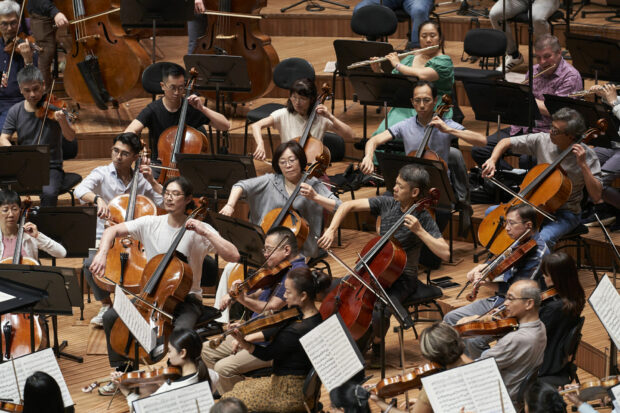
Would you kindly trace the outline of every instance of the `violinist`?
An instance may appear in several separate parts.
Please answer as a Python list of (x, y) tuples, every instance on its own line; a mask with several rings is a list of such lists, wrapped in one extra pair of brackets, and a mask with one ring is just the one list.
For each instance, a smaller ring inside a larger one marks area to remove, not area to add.
[[(1, 239), (0, 248), (0, 259), (12, 258), (17, 245), (16, 244), (20, 216), (21, 200), (18, 194), (14, 191), (0, 190), (0, 235)], [(66, 256), (66, 251), (63, 246), (39, 231), (34, 223), (26, 222), (24, 226), (24, 232), (22, 248), (22, 256), (38, 260), (38, 251), (41, 250), (56, 258), (62, 258)]]
[[(320, 247), (329, 248), (335, 239), (337, 230), (343, 219), (349, 212), (368, 211), (372, 214), (381, 217), (380, 236), (388, 231), (418, 199), (425, 197), (430, 187), (430, 178), (427, 171), (412, 165), (405, 165), (400, 170), (393, 191), (393, 197), (381, 196), (368, 199), (351, 200), (342, 204), (332, 219), (330, 224), (318, 242)], [(406, 216), (403, 226), (395, 232), (394, 237), (399, 241), (407, 256), (407, 262), (403, 272), (387, 291), (392, 300), (402, 302), (408, 297), (415, 292), (420, 282), (417, 278), (421, 247), (425, 245), (442, 260), (449, 260), (448, 246), (431, 215), (425, 210)], [(373, 337), (372, 342), (373, 357), (372, 364), (377, 365), (379, 361), (380, 342), (384, 338), (389, 326), (389, 313), (384, 311), (383, 315), (376, 306), (372, 318)], [(384, 330), (380, 332), (381, 318), (384, 317)]]
[[(264, 361), (273, 360), (273, 372), (271, 376), (245, 380), (236, 384), (232, 390), (223, 394), (222, 399), (233, 397), (240, 399), (251, 411), (288, 412), (305, 412), (303, 387), (305, 379), (312, 366), (299, 340), (304, 335), (322, 322), (322, 318), (315, 305), (316, 295), (331, 285), (331, 277), (323, 273), (313, 273), (307, 268), (296, 268), (288, 273), (285, 283), (285, 299), (288, 307), (298, 306), (303, 316), (301, 320), (291, 322), (283, 327), (270, 329), (244, 336), (236, 329), (232, 334), (239, 348)], [(257, 341), (270, 341), (269, 345), (262, 347), (253, 343)]]
[[(569, 380), (569, 366), (564, 358), (564, 349), (567, 339), (567, 335), (578, 322), (585, 305), (585, 295), (584, 290), (579, 281), (578, 272), (576, 265), (572, 257), (563, 252), (555, 252), (543, 258), (541, 267), (546, 288), (555, 290), (556, 294), (542, 302), (539, 315), (546, 328), (547, 340), (543, 363), (539, 370), (539, 377), (544, 381), (556, 386), (566, 384)], [(562, 376), (564, 380), (556, 382), (558, 376)]]
[[(152, 161), (156, 161), (158, 157), (158, 141), (161, 134), (169, 127), (179, 125), (180, 111), (185, 93), (185, 72), (181, 66), (171, 64), (162, 68), (162, 80), (160, 84), (164, 93), (163, 97), (147, 105), (129, 125), (124, 132), (132, 132), (139, 136), (145, 127), (149, 129), (149, 141)], [(210, 109), (202, 103), (200, 97), (194, 94), (188, 98), (189, 105), (186, 120), (186, 125), (199, 129), (204, 133), (207, 126), (211, 125), (218, 130), (229, 130), (230, 123), (225, 116)]]
[(181, 328), (175, 328), (169, 337), (168, 356), (168, 367), (179, 368), (181, 377), (173, 381), (131, 388), (123, 384), (123, 373), (116, 371), (111, 374), (112, 381), (118, 385), (119, 389), (126, 397), (127, 402), (131, 411), (133, 411), (132, 403), (139, 399), (153, 394), (157, 394), (176, 389), (204, 381), (209, 381), (212, 392), (214, 387), (213, 385), (217, 380), (217, 374), (207, 369), (200, 357), (200, 352), (202, 344), (199, 336), (194, 330)]
[[(18, 44), (11, 63), (11, 50), (5, 51), (6, 46), (16, 37), (19, 32), (19, 22), (20, 8), (19, 4), (11, 0), (0, 1), (0, 61), (2, 61), (2, 72), (4, 75), (5, 85), (0, 86), (0, 128), (3, 127), (9, 109), (15, 104), (22, 101), (24, 98), (20, 92), (17, 80), (17, 73), (23, 68), (28, 65), (37, 65), (37, 56), (26, 42)], [(8, 72), (10, 63), (10, 72)]]
[[(264, 160), (266, 155), (264, 143), (262, 138), (261, 129), (274, 126), (279, 132), (281, 142), (283, 143), (302, 136), (306, 123), (318, 97), (317, 89), (314, 81), (304, 78), (295, 81), (291, 87), (287, 107), (275, 111), (269, 116), (251, 125), (251, 131), (256, 143), (256, 148), (253, 155), (255, 159)], [(310, 130), (310, 135), (319, 140), (323, 139), (325, 131), (330, 130), (341, 136), (346, 141), (352, 140), (354, 136), (353, 130), (343, 122), (339, 120), (328, 110), (326, 106), (321, 104), (316, 107), (317, 116)]]
[(64, 176), (63, 165), (62, 142), (63, 137), (70, 141), (75, 139), (76, 134), (65, 113), (61, 109), (53, 113), (54, 119), (39, 118), (35, 115), (41, 104), (44, 104), (45, 86), (41, 72), (35, 66), (26, 66), (16, 75), (20, 90), (26, 101), (14, 104), (9, 110), (0, 137), (0, 146), (11, 146), (10, 137), (17, 132), (17, 145), (50, 145), (50, 183), (42, 188), (41, 201), (41, 206), (56, 206), (59, 192)]
[[(183, 225), (188, 230), (181, 240), (177, 250), (186, 257), (193, 274), (193, 280), (190, 292), (182, 303), (175, 307), (173, 325), (177, 328), (192, 328), (202, 312), (202, 290), (200, 286), (203, 261), (208, 252), (216, 252), (223, 260), (235, 262), (239, 260), (239, 254), (235, 246), (221, 237), (218, 232), (209, 225), (194, 219), (187, 220), (186, 210), (192, 201), (193, 188), (185, 177), (175, 177), (166, 182), (163, 188), (164, 208), (168, 214), (159, 216), (146, 216), (112, 226), (105, 230), (101, 239), (99, 250), (89, 269), (95, 277), (105, 275), (106, 258), (115, 238), (129, 235), (143, 244), (147, 261), (159, 254), (166, 253), (172, 241)], [(122, 367), (126, 361), (125, 357), (115, 352), (110, 345), (109, 334), (118, 316), (112, 308), (103, 315), (103, 325), (108, 343), (108, 357), (112, 367)], [(113, 394), (115, 389), (115, 385), (99, 388), (100, 394)]]
[(562, 108), (552, 115), (552, 125), (550, 133), (538, 133), (516, 136), (500, 141), (493, 151), (492, 155), (483, 165), (483, 177), (490, 177), (494, 175), (497, 162), (508, 149), (513, 152), (535, 156), (539, 164), (544, 163), (552, 164), (565, 149), (572, 148), (571, 153), (559, 163), (564, 172), (572, 182), (572, 191), (567, 202), (554, 213), (556, 222), (544, 222), (539, 234), (552, 250), (560, 237), (570, 232), (580, 224), (581, 208), (580, 204), (583, 197), (584, 185), (593, 202), (600, 200), (602, 195), (601, 170), (600, 163), (594, 151), (583, 143), (575, 144), (575, 140), (582, 136), (585, 130), (585, 122), (580, 113), (570, 108)]
[[(267, 233), (263, 250), (266, 261), (265, 268), (273, 268), (282, 262), (290, 262), (290, 268), (285, 269), (282, 279), (272, 287), (255, 292), (239, 294), (235, 299), (246, 308), (252, 311), (252, 319), (267, 311), (279, 311), (285, 306), (285, 281), (289, 272), (297, 268), (307, 268), (304, 257), (299, 254), (296, 239), (292, 231), (285, 227), (274, 227)], [(271, 360), (264, 361), (250, 354), (246, 351), (234, 351), (234, 339), (229, 335), (226, 340), (215, 349), (211, 348), (206, 341), (203, 347), (202, 354), (205, 364), (216, 371), (220, 376), (218, 388), (221, 394), (232, 389), (235, 384), (243, 379), (243, 374), (250, 371), (271, 366)], [(221, 301), (220, 308), (227, 308), (232, 302), (230, 295), (226, 294)], [(241, 281), (235, 281), (234, 286)]]
[[(483, 271), (487, 265), (486, 263), (477, 266), (467, 274), (468, 281), (474, 284), (478, 283), (483, 287), (494, 292), (493, 296), (480, 299), (468, 305), (451, 311), (444, 316), (444, 321), (451, 325), (460, 324), (478, 317), (503, 304), (505, 295), (511, 285), (521, 279), (537, 278), (542, 258), (550, 252), (548, 248), (536, 230), (537, 213), (532, 207), (526, 204), (515, 204), (508, 209), (506, 223), (506, 230), (511, 239), (516, 240), (523, 236), (529, 229), (529, 232), (521, 240), (521, 245), (532, 239), (536, 240), (537, 246), (528, 252), (511, 267), (501, 275), (501, 281), (486, 280), (480, 281), (483, 275)], [(466, 354), (473, 358), (478, 357), (488, 346), (490, 342), (495, 339), (491, 336), (482, 336), (466, 339)]]
[[(132, 166), (138, 159), (142, 146), (138, 136), (133, 133), (121, 133), (114, 138), (111, 150), (111, 163), (105, 166), (97, 167), (85, 178), (80, 183), (74, 190), (74, 194), (83, 203), (93, 203), (97, 208), (97, 229), (96, 238), (100, 239), (103, 233), (106, 220), (109, 216), (108, 203), (117, 196), (131, 191), (131, 182), (133, 177), (137, 172), (137, 194), (146, 196), (153, 200), (158, 206), (163, 207), (162, 186), (153, 177), (150, 167), (146, 164), (141, 165), (139, 171), (135, 171)], [(102, 306), (99, 312), (89, 323), (102, 327), (102, 315), (111, 307), (110, 293), (100, 288), (93, 280), (89, 268), (92, 262), (92, 257), (88, 257), (83, 263), (85, 277), (91, 288), (97, 301), (101, 301)]]
[[(59, 385), (53, 377), (46, 373), (41, 371), (36, 371), (26, 379), (24, 386), (23, 395), (24, 400), (23, 405), (23, 413), (65, 413), (65, 409), (62, 394)], [(69, 409), (66, 411), (73, 411), (73, 409)]]
[(517, 397), (520, 386), (529, 374), (541, 365), (546, 344), (546, 333), (544, 324), (539, 318), (539, 312), (541, 301), (541, 292), (536, 281), (532, 280), (517, 280), (509, 289), (506, 295), (505, 303), (507, 316), (514, 317), (518, 320), (519, 326), (517, 330), (511, 332), (500, 338), (492, 348), (483, 352), (479, 359), (494, 358), (513, 403), (518, 402)]

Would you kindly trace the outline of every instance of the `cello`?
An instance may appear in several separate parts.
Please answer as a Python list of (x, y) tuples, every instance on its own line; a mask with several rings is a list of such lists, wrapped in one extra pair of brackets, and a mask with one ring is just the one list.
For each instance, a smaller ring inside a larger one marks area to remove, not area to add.
[[(572, 182), (562, 170), (560, 164), (572, 151), (572, 144), (559, 154), (561, 155), (552, 164), (542, 163), (535, 166), (527, 173), (520, 187), (519, 193), (508, 203), (501, 204), (487, 215), (479, 225), (478, 238), (481, 244), (493, 254), (499, 254), (513, 242), (503, 226), (506, 220), (506, 213), (511, 206), (522, 202), (526, 202), (535, 207), (539, 211), (554, 212), (566, 203), (572, 191)], [(574, 142), (576, 144), (585, 143), (605, 132), (608, 122), (604, 119), (600, 119), (597, 123), (597, 127), (589, 129), (586, 133)]]
[[(414, 212), (428, 207), (436, 203), (439, 198), (439, 189), (431, 188), (427, 197), (422, 198), (409, 207), (407, 211), (392, 226), (383, 236), (374, 238), (367, 243), (362, 250), (362, 257), (356, 264), (353, 271), (356, 276), (346, 275), (338, 287), (333, 289), (324, 299), (319, 310), (324, 320), (338, 312), (355, 340), (363, 336), (370, 324), (376, 296), (369, 291), (365, 285), (369, 284), (370, 276), (366, 270), (366, 265), (370, 268), (384, 288), (389, 288), (401, 275), (406, 265), (407, 257), (405, 252), (398, 242), (392, 238), (394, 234), (404, 222), (406, 217)], [(331, 256), (342, 263), (338, 258), (333, 255)]]
[[(112, 248), (108, 253), (106, 261), (107, 276), (105, 278), (93, 277), (96, 284), (105, 291), (114, 292), (116, 283), (130, 292), (138, 293), (143, 270), (146, 264), (146, 257), (140, 242), (131, 238), (130, 236), (115, 238)], [(110, 214), (110, 220), (116, 224), (131, 221), (142, 216), (157, 215), (157, 208), (153, 201), (144, 195), (138, 195), (137, 191), (140, 162), (145, 153), (143, 152), (136, 162), (131, 183), (131, 189), (129, 194), (121, 194), (112, 199), (109, 204)]]
[(311, 111), (303, 131), (301, 137), (293, 139), (298, 142), (303, 149), (310, 164), (317, 162), (321, 163), (324, 169), (328, 167), (331, 161), (331, 154), (328, 148), (320, 140), (315, 138), (310, 135), (311, 128), (317, 115), (316, 110), (319, 105), (323, 104), (326, 99), (331, 93), (331, 89), (327, 84), (323, 84), (322, 89), (322, 94), (318, 96), (316, 101)]
[(111, 9), (111, 1), (107, 0), (86, 1), (82, 0), (56, 0), (54, 5), (71, 20), (79, 19), (80, 21), (70, 25), (68, 29), (71, 33), (71, 49), (66, 55), (66, 65), (63, 78), (65, 91), (74, 100), (82, 104), (96, 104), (99, 109), (105, 110), (109, 102), (123, 102), (137, 97), (143, 94), (141, 79), (143, 70), (151, 63), (148, 55), (136, 39), (117, 35), (123, 32), (121, 25), (119, 13), (104, 13)]
[[(170, 247), (166, 253), (155, 256), (147, 263), (142, 274), (139, 291), (142, 291), (134, 305), (144, 319), (153, 327), (157, 340), (157, 345), (151, 353), (147, 353), (141, 346), (138, 351), (140, 359), (144, 359), (149, 364), (157, 363), (167, 352), (168, 337), (172, 330), (172, 314), (176, 306), (183, 301), (191, 289), (193, 277), (189, 264), (182, 259), (176, 249), (181, 241), (187, 229), (183, 225), (175, 237)], [(110, 335), (110, 346), (118, 353), (134, 359), (136, 358), (134, 343), (134, 339), (128, 328), (119, 317), (113, 324)], [(186, 221), (193, 218), (204, 220), (207, 210), (207, 198), (201, 198), (201, 206), (195, 209), (188, 217)]]
[[(252, 13), (266, 6), (266, 0), (237, 1), (229, 0), (204, 0), (204, 4), (207, 10), (207, 34), (198, 39), (194, 54), (208, 54), (241, 56), (246, 60), (251, 87), (250, 92), (230, 92), (226, 93), (229, 102), (247, 102), (260, 97), (269, 92), (273, 87), (273, 69), (279, 62), (278, 56), (271, 43), (270, 37), (260, 32), (257, 16)], [(216, 99), (216, 91), (204, 91), (205, 96), (212, 100)], [(217, 13), (210, 14), (213, 10)]]
[[(434, 126), (426, 125), (424, 135), (417, 150), (409, 152), (407, 155), (408, 156), (430, 160), (439, 161), (443, 163), (445, 170), (448, 169), (446, 162), (435, 152), (428, 148), (428, 144), (431, 135), (434, 130)], [(442, 104), (437, 107), (432, 117), (437, 116), (441, 118), (452, 106), (452, 100), (450, 96), (445, 93), (442, 97)]]
[(198, 73), (195, 68), (190, 68), (190, 78), (187, 83), (185, 90), (185, 96), (180, 111), (179, 122), (177, 126), (172, 126), (163, 131), (159, 137), (157, 145), (158, 151), (158, 156), (162, 162), (162, 169), (158, 180), (162, 185), (171, 177), (179, 176), (178, 168), (176, 171), (176, 153), (200, 153), (208, 150), (208, 142), (206, 136), (195, 128), (185, 124), (188, 108), (188, 99), (192, 92)]

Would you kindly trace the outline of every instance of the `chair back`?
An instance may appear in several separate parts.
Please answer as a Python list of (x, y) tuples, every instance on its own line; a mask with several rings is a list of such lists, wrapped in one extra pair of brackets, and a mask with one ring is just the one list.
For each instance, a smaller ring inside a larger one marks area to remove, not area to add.
[(164, 93), (159, 83), (162, 81), (162, 73), (164, 69), (169, 67), (174, 66), (178, 68), (183, 71), (186, 71), (183, 67), (175, 63), (169, 62), (157, 62), (150, 65), (143, 71), (142, 78), (142, 85), (144, 90), (148, 93), (153, 95), (162, 94)]
[(313, 367), (307, 376), (306, 376), (303, 387), (304, 403), (306, 407), (307, 411), (312, 412), (320, 411), (322, 408), (319, 401), (321, 393), (321, 382), (319, 377), (317, 373)]
[[(369, 65), (348, 71), (347, 66), (362, 61), (369, 60), (372, 56), (382, 57), (394, 51), (393, 47), (390, 43), (381, 42), (358, 40), (352, 40), (338, 39), (333, 42), (335, 54), (337, 59), (336, 64), (336, 71), (340, 74), (345, 76), (352, 72), (373, 72)], [(389, 61), (385, 61), (380, 65), (385, 73), (391, 73), (392, 67)]]
[(315, 71), (312, 65), (307, 60), (300, 58), (294, 57), (285, 59), (278, 63), (274, 69), (273, 78), (275, 85), (283, 89), (289, 90), (295, 81), (303, 78), (307, 78), (314, 82), (315, 78)]
[(325, 132), (323, 139), (323, 144), (326, 145), (330, 152), (331, 156), (331, 161), (336, 162), (340, 161), (344, 158), (345, 152), (345, 143), (342, 137), (332, 132)]
[(469, 56), (486, 57), (500, 57), (505, 55), (507, 46), (507, 39), (505, 34), (503, 31), (492, 29), (471, 29), (466, 34), (464, 42), (464, 50)]
[[(525, 392), (538, 378), (538, 367), (536, 367), (528, 373), (528, 374), (521, 384), (520, 383), (519, 390), (517, 396), (517, 403), (520, 405), (517, 407), (522, 407), (524, 404), (524, 396)], [(520, 408), (518, 411), (522, 411)]]
[(351, 20), (351, 30), (357, 34), (365, 36), (373, 40), (382, 37), (392, 35), (397, 30), (398, 20), (396, 14), (392, 9), (382, 5), (367, 5), (356, 10), (353, 14)]

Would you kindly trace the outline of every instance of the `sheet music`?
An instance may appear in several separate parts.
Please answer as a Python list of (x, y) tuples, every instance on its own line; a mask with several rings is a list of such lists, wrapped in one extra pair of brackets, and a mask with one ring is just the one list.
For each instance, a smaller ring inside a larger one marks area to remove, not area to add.
[(620, 348), (620, 296), (607, 275), (605, 273), (599, 283), (588, 299), (592, 308), (615, 344), (617, 348)]
[[(15, 369), (19, 383), (21, 394), (23, 396), (25, 382), (30, 375), (37, 371), (42, 371), (53, 377), (59, 385), (62, 395), (65, 408), (74, 404), (65, 381), (51, 347), (47, 349), (33, 353), (14, 359)], [(17, 389), (16, 385), (15, 374), (13, 370), (13, 363), (9, 361), (0, 364), (0, 398), (13, 399), (14, 403), (19, 403), (20, 394)]]
[(333, 389), (341, 385), (363, 369), (362, 358), (349, 333), (345, 328), (339, 314), (335, 314), (300, 338), (300, 342), (323, 383), (329, 392)]
[(141, 315), (130, 300), (117, 284), (115, 290), (115, 295), (113, 307), (122, 321), (123, 321), (132, 334), (144, 349), (149, 353), (156, 346), (156, 339), (155, 332), (150, 327), (148, 323)]
[(214, 405), (214, 401), (208, 381), (204, 381), (147, 397), (133, 402), (133, 408), (135, 413), (198, 413), (196, 402), (197, 401), (201, 413), (208, 413)]
[(0, 292), (0, 302), (3, 302), (8, 301), (15, 298), (15, 296), (5, 293), (1, 291)]
[[(434, 411), (438, 413), (458, 413), (463, 406), (466, 412), (489, 413), (502, 413), (502, 400), (505, 413), (515, 413), (510, 397), (493, 358), (489, 358), (422, 378), (423, 386)], [(502, 390), (502, 398), (499, 393), (498, 381)]]

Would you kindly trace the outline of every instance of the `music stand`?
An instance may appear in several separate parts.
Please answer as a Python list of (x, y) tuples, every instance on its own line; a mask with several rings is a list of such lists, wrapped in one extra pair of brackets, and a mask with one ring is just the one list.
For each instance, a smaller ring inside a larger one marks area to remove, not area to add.
[(620, 42), (614, 39), (606, 38), (599, 36), (590, 36), (571, 32), (565, 34), (566, 40), (566, 46), (570, 53), (572, 60), (573, 66), (580, 72), (583, 77), (589, 77), (594, 78), (596, 83), (600, 79), (616, 82), (620, 82), (620, 74), (617, 69), (620, 65)]
[(0, 147), (0, 166), (0, 188), (7, 188), (21, 194), (40, 194), (42, 191), (42, 187), (49, 184), (49, 174), (50, 154), (48, 145), (14, 145), (12, 146)]
[(387, 106), (391, 107), (412, 108), (413, 89), (417, 81), (417, 78), (394, 74), (374, 73), (365, 73), (363, 74), (351, 73), (349, 77), (359, 101), (364, 107), (364, 140), (367, 136), (367, 105), (384, 107), (384, 119), (386, 130), (388, 126), (387, 119)]
[(33, 311), (40, 314), (51, 315), (54, 334), (54, 351), (57, 357), (63, 356), (69, 359), (82, 363), (83, 358), (62, 351), (68, 344), (66, 340), (59, 344), (57, 322), (57, 315), (72, 315), (72, 307), (83, 307), (83, 298), (73, 268), (69, 268), (45, 266), (36, 266), (7, 264), (0, 266), (0, 279), (8, 280), (46, 291), (48, 297), (42, 299), (33, 307)]
[(176, 153), (177, 165), (182, 176), (186, 177), (193, 184), (195, 196), (206, 196), (213, 200), (212, 209), (217, 210), (217, 200), (220, 198), (228, 198), (233, 185), (241, 180), (256, 177), (256, 173), (252, 157), (247, 155), (234, 155), (190, 154)]

